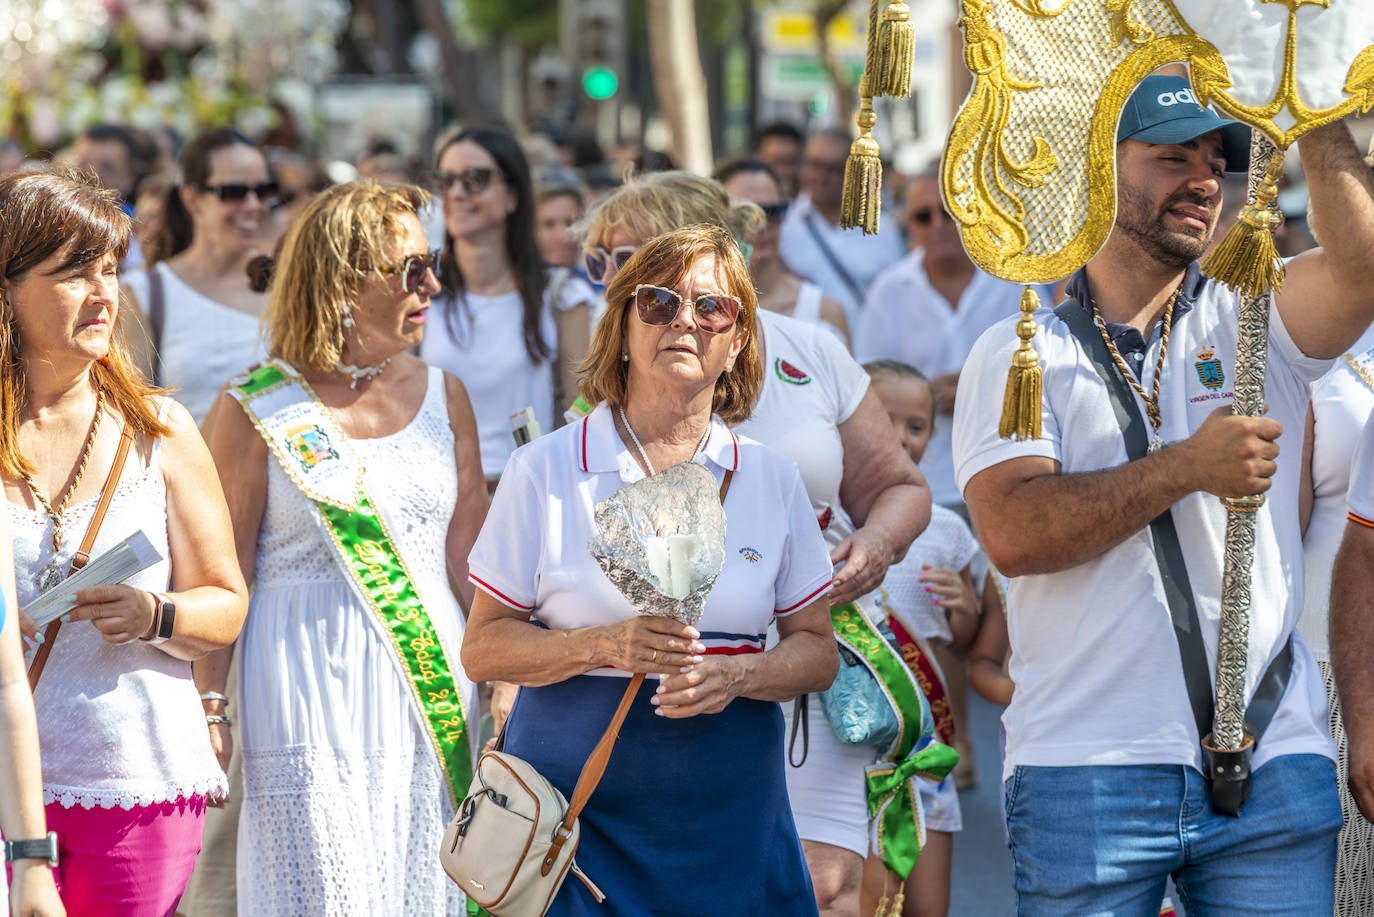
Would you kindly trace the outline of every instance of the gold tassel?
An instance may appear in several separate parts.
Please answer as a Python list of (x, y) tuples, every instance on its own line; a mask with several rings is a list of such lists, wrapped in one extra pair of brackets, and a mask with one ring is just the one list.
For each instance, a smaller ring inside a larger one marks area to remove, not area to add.
[(884, 894), (878, 902), (874, 917), (886, 917), (890, 912), (888, 907), (889, 903), (889, 898)]
[(904, 902), (904, 890), (900, 888), (893, 899), (890, 909), (888, 912), (888, 917), (902, 917)]
[(915, 42), (915, 27), (911, 20), (910, 9), (903, 0), (892, 0), (885, 9), (879, 29), (877, 41), (877, 64), (872, 95), (880, 97), (908, 98), (911, 90)]
[(861, 108), (856, 118), (861, 133), (852, 143), (845, 168), (840, 225), (846, 229), (860, 227), (867, 236), (878, 234), (881, 205), (880, 197), (882, 174), (879, 145), (871, 134), (877, 119), (872, 107), (872, 98), (867, 92), (868, 75), (861, 79)]
[(1243, 207), (1237, 220), (1220, 243), (1205, 256), (1200, 266), (1203, 273), (1242, 295), (1254, 297), (1278, 290), (1282, 285), (1285, 273), (1283, 263), (1276, 249), (1273, 232), (1284, 220), (1275, 205), (1278, 192), (1277, 183), (1283, 171), (1283, 154), (1281, 150), (1271, 157), (1262, 179), (1256, 187), (1255, 199)]
[(998, 434), (1003, 438), (1038, 439), (1041, 435), (1041, 413), (1043, 373), (1037, 353), (1031, 343), (1036, 331), (1033, 315), (1040, 304), (1038, 297), (1028, 285), (1023, 291), (1020, 305), (1021, 317), (1015, 328), (1021, 343), (1014, 355), (1008, 377)]

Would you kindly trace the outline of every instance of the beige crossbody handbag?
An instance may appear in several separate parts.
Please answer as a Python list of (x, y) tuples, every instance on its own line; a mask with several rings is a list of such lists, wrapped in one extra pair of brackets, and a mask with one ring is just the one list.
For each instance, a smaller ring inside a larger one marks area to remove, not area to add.
[(439, 856), (444, 869), (464, 893), (494, 917), (543, 917), (569, 872), (581, 879), (599, 903), (606, 897), (580, 869), (574, 859), (580, 836), (578, 817), (602, 777), (629, 707), (644, 679), (644, 673), (634, 674), (608, 727), (584, 765), (570, 802), (526, 761), (498, 750), (481, 755), (470, 789), (446, 832)]

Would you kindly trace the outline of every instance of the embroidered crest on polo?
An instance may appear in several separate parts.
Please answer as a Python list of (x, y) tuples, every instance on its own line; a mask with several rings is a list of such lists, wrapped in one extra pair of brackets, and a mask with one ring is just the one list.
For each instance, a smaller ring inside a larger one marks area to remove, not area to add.
[(751, 564), (757, 564), (761, 561), (763, 556), (761, 552), (754, 548), (746, 546), (739, 549), (738, 553)]
[(1214, 391), (1220, 389), (1224, 383), (1225, 379), (1221, 360), (1215, 356), (1214, 350), (1209, 346), (1205, 346), (1197, 355), (1198, 359), (1195, 363), (1195, 369), (1201, 383), (1208, 389)]
[(775, 359), (775, 372), (779, 379), (790, 384), (799, 385), (809, 384), (813, 378), (810, 374), (779, 357)]

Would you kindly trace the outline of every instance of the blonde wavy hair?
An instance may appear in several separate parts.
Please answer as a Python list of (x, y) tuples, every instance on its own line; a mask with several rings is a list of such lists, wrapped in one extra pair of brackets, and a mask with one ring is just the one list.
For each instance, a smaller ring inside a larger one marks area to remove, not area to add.
[[(0, 473), (13, 480), (37, 470), (19, 451), (18, 431), (28, 398), (22, 340), (9, 295), (10, 285), (22, 281), (28, 272), (57, 255), (62, 259), (55, 272), (86, 267), (112, 254), (121, 262), (127, 253), (132, 227), (114, 192), (102, 187), (93, 173), (58, 165), (41, 170), (11, 173), (0, 179)], [(168, 429), (158, 418), (158, 409), (151, 396), (166, 391), (147, 382), (128, 355), (125, 340), (125, 309), (116, 309), (108, 354), (90, 366), (91, 380), (136, 434), (146, 437), (166, 436)]]
[(396, 240), (403, 231), (402, 217), (416, 214), (430, 199), (429, 193), (414, 185), (382, 185), (370, 179), (336, 185), (315, 196), (297, 218), (283, 240), (264, 317), (272, 354), (301, 369), (330, 370), (344, 361), (344, 320), (369, 275), (382, 276), (380, 269), (396, 258)]
[(666, 171), (638, 175), (609, 195), (590, 212), (581, 226), (584, 240), (605, 238), (618, 227), (641, 242), (682, 227), (700, 224), (717, 224), (728, 230), (738, 243), (747, 239), (764, 220), (763, 211), (753, 203), (732, 199), (720, 184), (708, 178), (681, 171)]
[(581, 367), (581, 396), (592, 405), (604, 401), (616, 406), (625, 402), (630, 365), (620, 356), (627, 351), (627, 329), (634, 291), (640, 283), (675, 288), (700, 258), (713, 255), (726, 284), (723, 292), (737, 297), (742, 302), (734, 333), (744, 336), (744, 344), (731, 371), (722, 373), (714, 383), (712, 410), (728, 424), (737, 424), (749, 418), (763, 385), (763, 369), (757, 341), (757, 297), (743, 256), (731, 233), (720, 225), (698, 224), (663, 234), (648, 241), (615, 276), (606, 292), (607, 311), (596, 327), (587, 357)]

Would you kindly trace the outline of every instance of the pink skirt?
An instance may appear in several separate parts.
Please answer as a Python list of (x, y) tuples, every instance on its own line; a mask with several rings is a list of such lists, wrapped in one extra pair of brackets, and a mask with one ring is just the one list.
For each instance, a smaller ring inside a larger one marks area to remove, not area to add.
[(206, 805), (204, 796), (129, 809), (45, 806), (48, 829), (57, 832), (59, 851), (57, 885), (68, 914), (77, 917), (104, 915), (124, 917), (173, 917), (199, 853)]

